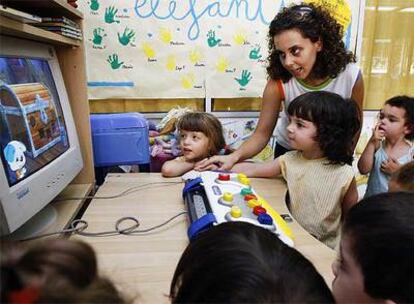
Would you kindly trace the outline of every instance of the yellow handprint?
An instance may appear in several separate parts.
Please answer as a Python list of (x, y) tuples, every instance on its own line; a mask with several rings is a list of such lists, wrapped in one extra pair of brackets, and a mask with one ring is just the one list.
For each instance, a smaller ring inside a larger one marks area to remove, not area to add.
[(216, 68), (218, 72), (225, 72), (225, 71), (229, 64), (227, 58), (223, 57), (220, 57), (217, 62), (216, 64)]
[(195, 77), (194, 74), (190, 73), (182, 77), (181, 78), (181, 84), (184, 89), (189, 89), (193, 87), (195, 81)]
[(151, 45), (148, 43), (146, 42), (142, 44), (142, 47), (145, 54), (147, 58), (154, 58), (155, 56), (155, 51)]
[(196, 48), (192, 49), (189, 53), (189, 59), (191, 63), (195, 64), (200, 61), (200, 60), (202, 56), (202, 55), (199, 49)]
[(238, 45), (243, 45), (245, 43), (246, 39), (245, 34), (241, 32), (237, 33), (233, 36), (234, 42)]
[(166, 66), (167, 70), (171, 71), (175, 70), (176, 64), (176, 57), (174, 55), (170, 55), (167, 57), (167, 61)]
[(161, 28), (160, 31), (160, 40), (165, 43), (168, 44), (171, 42), (172, 38), (172, 34), (170, 30), (171, 29), (165, 28)]

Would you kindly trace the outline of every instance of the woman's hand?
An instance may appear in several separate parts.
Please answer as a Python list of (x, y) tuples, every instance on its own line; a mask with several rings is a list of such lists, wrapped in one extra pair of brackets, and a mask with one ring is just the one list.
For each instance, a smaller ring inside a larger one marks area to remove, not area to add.
[(229, 155), (218, 155), (208, 158), (206, 158), (200, 161), (195, 164), (194, 170), (198, 171), (215, 170), (230, 170), (237, 161), (237, 159), (231, 154)]

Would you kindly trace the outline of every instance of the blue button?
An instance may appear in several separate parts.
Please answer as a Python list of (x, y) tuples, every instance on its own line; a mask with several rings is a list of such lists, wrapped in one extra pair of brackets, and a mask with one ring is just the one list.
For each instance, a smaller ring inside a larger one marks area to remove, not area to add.
[(266, 225), (271, 225), (273, 224), (273, 220), (271, 216), (268, 214), (262, 213), (264, 214), (260, 214), (257, 219), (258, 219), (259, 223)]

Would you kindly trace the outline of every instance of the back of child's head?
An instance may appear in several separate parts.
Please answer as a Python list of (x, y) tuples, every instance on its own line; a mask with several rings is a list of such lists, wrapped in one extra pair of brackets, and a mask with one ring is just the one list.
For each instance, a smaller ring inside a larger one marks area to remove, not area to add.
[(355, 58), (352, 52), (347, 51), (342, 40), (343, 34), (343, 28), (330, 14), (327, 10), (320, 6), (302, 3), (302, 4), (285, 7), (276, 15), (270, 25), (268, 34), (269, 62), (267, 69), (268, 74), (270, 78), (275, 79), (281, 78), (284, 81), (288, 81), (292, 76), (282, 65), (278, 52), (275, 48), (274, 41), (275, 36), (285, 31), (294, 29), (299, 30), (303, 38), (309, 39), (314, 43), (320, 40), (322, 43), (322, 50), (318, 53), (316, 61), (312, 71), (313, 75), (317, 78), (323, 78), (328, 77), (335, 78), (346, 66), (349, 62), (355, 62)]
[(210, 152), (209, 150), (210, 155), (214, 155), (219, 153), (221, 149), (225, 148), (225, 140), (223, 134), (223, 129), (221, 124), (219, 120), (213, 115), (209, 113), (201, 112), (190, 112), (183, 115), (179, 120), (177, 124), (177, 130), (193, 131), (200, 132), (204, 133), (209, 140), (210, 148), (209, 146)]
[(389, 99), (385, 102), (385, 105), (389, 105), (395, 107), (401, 108), (405, 110), (405, 116), (406, 124), (410, 130), (411, 132), (407, 134), (406, 134), (405, 138), (409, 140), (414, 140), (414, 98), (407, 96), (404, 95), (400, 96), (396, 96)]
[(273, 303), (312, 302), (324, 303), (333, 302), (333, 297), (323, 278), (309, 261), (296, 250), (286, 245), (273, 233), (260, 227), (251, 224), (240, 222), (230, 222), (215, 226), (204, 232), (191, 241), (181, 257), (174, 274), (170, 289), (170, 296), (173, 303)]
[(125, 302), (113, 284), (108, 280), (98, 276), (97, 263), (94, 250), (87, 244), (83, 242), (64, 239), (57, 239), (35, 244), (30, 247), (25, 244), (11, 243), (2, 244), (1, 269), (1, 303), (85, 303), (121, 303)]
[(312, 122), (316, 125), (317, 131), (317, 135), (315, 139), (323, 152), (325, 157), (327, 157), (331, 164), (347, 164), (351, 165), (353, 158), (353, 142), (356, 134), (360, 128), (360, 124), (358, 106), (353, 100), (346, 100), (339, 95), (334, 93), (323, 91), (314, 91), (306, 93), (295, 98), (289, 105), (287, 110), (289, 114)]
[(391, 300), (397, 303), (414, 303), (414, 197), (414, 193), (402, 192), (384, 193), (366, 198), (351, 208), (345, 219), (342, 236), (350, 239), (351, 247), (351, 253), (360, 267), (364, 280), (364, 291), (373, 298)]
[(403, 191), (414, 192), (414, 160), (410, 162), (403, 165), (394, 173), (392, 175), (389, 182), (389, 192)]

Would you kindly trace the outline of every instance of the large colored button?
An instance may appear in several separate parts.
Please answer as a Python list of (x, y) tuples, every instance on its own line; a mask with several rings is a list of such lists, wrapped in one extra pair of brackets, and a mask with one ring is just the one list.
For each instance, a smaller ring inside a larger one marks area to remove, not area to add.
[(261, 214), (266, 214), (266, 209), (260, 206), (257, 206), (253, 208), (253, 213), (258, 216)]
[(252, 194), (248, 194), (244, 196), (244, 200), (247, 201), (254, 199), (256, 200), (257, 199), (256, 195)]
[(240, 207), (238, 206), (232, 206), (231, 209), (230, 213), (232, 217), (237, 218), (241, 217), (242, 215), (242, 211)]
[(219, 174), (218, 177), (219, 180), (222, 181), (229, 181), (230, 179), (230, 175), (228, 174)]
[(250, 199), (252, 200), (247, 201), (247, 206), (251, 208), (253, 208), (257, 206), (261, 206), (260, 202), (259, 201), (255, 199)]
[(229, 192), (225, 192), (223, 195), (223, 200), (227, 202), (232, 202), (233, 200), (233, 194)]
[(238, 172), (237, 177), (240, 182), (240, 179), (244, 178), (248, 178), (247, 177), (246, 175), (242, 173), (239, 173)]
[(244, 196), (248, 194), (252, 194), (253, 193), (251, 188), (242, 188), (240, 192), (241, 195)]
[(263, 213), (264, 214), (260, 214), (257, 219), (258, 219), (259, 223), (266, 225), (271, 225), (273, 224), (273, 220), (271, 216), (269, 214)]
[(250, 185), (250, 181), (249, 178), (245, 177), (241, 177), (243, 178), (239, 178), (239, 181), (241, 184), (249, 186)]

